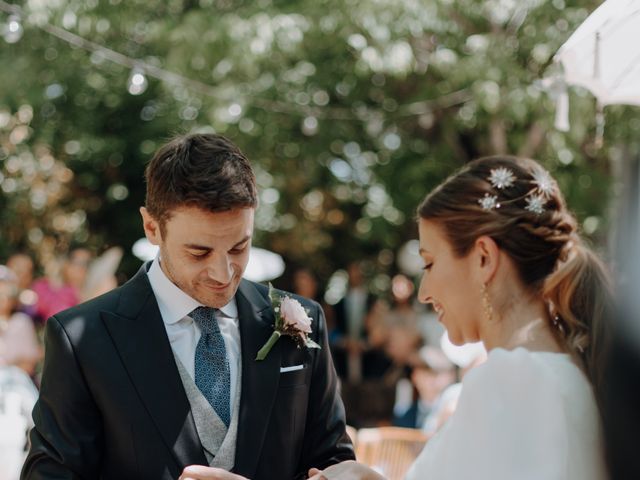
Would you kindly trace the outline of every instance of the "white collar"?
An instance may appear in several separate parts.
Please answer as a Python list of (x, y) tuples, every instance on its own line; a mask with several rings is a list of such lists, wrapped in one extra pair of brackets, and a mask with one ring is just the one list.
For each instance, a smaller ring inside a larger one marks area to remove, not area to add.
[[(163, 320), (165, 324), (174, 324), (187, 316), (196, 308), (203, 305), (176, 286), (166, 275), (160, 266), (160, 258), (159, 254), (153, 261), (147, 273), (153, 291), (156, 297)], [(235, 319), (239, 318), (235, 298), (232, 298), (229, 303), (219, 309), (224, 316)]]

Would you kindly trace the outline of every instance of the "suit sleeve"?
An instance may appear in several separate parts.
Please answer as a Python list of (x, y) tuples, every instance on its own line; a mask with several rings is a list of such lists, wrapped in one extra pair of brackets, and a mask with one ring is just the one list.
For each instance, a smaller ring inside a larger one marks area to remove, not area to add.
[(322, 347), (317, 354), (313, 366), (309, 405), (301, 465), (301, 472), (306, 475), (308, 469), (314, 467), (322, 469), (330, 465), (355, 458), (352, 444), (345, 430), (345, 410), (337, 388), (338, 383), (329, 348), (326, 324), (323, 311), (319, 305), (315, 304), (317, 312), (316, 341)]
[(21, 480), (60, 479), (97, 479), (100, 475), (100, 465), (103, 448), (101, 416), (89, 390), (76, 358), (73, 346), (64, 328), (54, 316), (47, 321), (45, 336), (45, 358), (40, 395), (33, 411), (34, 427), (30, 434), (30, 449), (21, 474)]

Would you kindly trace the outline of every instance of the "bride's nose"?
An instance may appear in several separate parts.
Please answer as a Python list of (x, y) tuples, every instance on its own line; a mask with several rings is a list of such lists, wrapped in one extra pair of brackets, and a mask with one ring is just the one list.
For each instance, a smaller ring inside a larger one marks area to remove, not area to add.
[(420, 282), (417, 298), (422, 303), (428, 303), (429, 294), (428, 289), (426, 283), (426, 277), (424, 274)]

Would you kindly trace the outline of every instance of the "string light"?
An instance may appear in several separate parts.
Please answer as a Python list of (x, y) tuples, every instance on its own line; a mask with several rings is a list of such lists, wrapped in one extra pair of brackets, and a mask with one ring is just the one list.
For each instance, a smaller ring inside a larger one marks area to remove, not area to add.
[(21, 38), (23, 34), (23, 28), (20, 21), (20, 17), (16, 15), (10, 15), (6, 24), (4, 28), (3, 37), (6, 42), (12, 44), (18, 42)]
[(128, 82), (128, 92), (133, 95), (139, 95), (143, 93), (147, 89), (148, 83), (146, 76), (144, 75), (144, 71), (139, 68), (134, 68), (131, 72)]
[[(47, 22), (27, 23), (71, 45), (99, 55), (104, 59), (131, 69), (127, 89), (133, 95), (143, 94), (148, 85), (147, 76), (155, 78), (167, 84), (186, 87), (194, 92), (214, 98), (218, 98), (219, 94), (213, 86), (156, 66), (139, 59), (135, 59)], [(338, 107), (300, 105), (257, 97), (252, 97), (252, 106), (271, 112), (301, 116), (307, 119), (350, 120), (365, 121), (371, 118), (372, 114), (379, 115), (381, 110), (373, 108), (363, 108), (356, 110)], [(419, 101), (397, 106), (394, 110), (394, 115), (400, 117), (429, 115), (435, 110), (447, 108), (464, 103), (472, 99), (470, 90), (462, 89), (432, 100)], [(3, 36), (8, 43), (17, 43), (23, 35), (23, 28), (20, 20), (23, 16), (23, 11), (19, 6), (0, 0), (0, 10), (10, 14)], [(311, 127), (310, 132), (315, 128), (307, 123), (306, 128)]]

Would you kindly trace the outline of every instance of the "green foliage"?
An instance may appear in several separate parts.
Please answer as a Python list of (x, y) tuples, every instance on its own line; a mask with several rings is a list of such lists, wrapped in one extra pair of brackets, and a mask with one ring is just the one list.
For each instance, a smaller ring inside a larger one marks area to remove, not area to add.
[[(255, 163), (263, 196), (257, 219), (256, 243), (284, 255), (289, 262), (307, 264), (324, 278), (358, 256), (376, 260), (380, 272), (394, 269), (392, 252), (415, 235), (414, 210), (422, 197), (456, 168), (479, 155), (507, 152), (537, 157), (558, 177), (580, 219), (591, 218), (589, 233), (600, 237), (605, 231), (610, 179), (609, 150), (593, 148), (594, 114), (592, 99), (581, 90), (572, 96), (572, 131), (566, 135), (553, 130), (554, 103), (538, 84), (552, 62), (552, 55), (597, 4), (594, 0), (463, 1), (319, 0), (245, 2), (230, 0), (109, 2), (61, 0), (30, 7), (22, 21), (25, 36), (16, 43), (0, 43), (0, 84), (0, 174), (3, 181), (0, 196), (0, 256), (16, 248), (29, 248), (42, 258), (74, 242), (85, 242), (99, 250), (115, 243), (128, 249), (142, 234), (138, 210), (144, 201), (143, 168), (155, 149), (176, 131), (217, 131), (234, 139)], [(200, 82), (196, 86), (157, 80), (147, 75), (148, 87), (140, 96), (128, 93), (129, 69), (105, 60), (104, 56), (71, 46), (34, 26), (48, 21), (113, 50)], [(615, 108), (616, 131), (606, 131), (605, 146), (630, 140), (636, 127), (627, 123), (628, 109)], [(128, 255), (123, 268), (130, 275), (139, 263)]]

